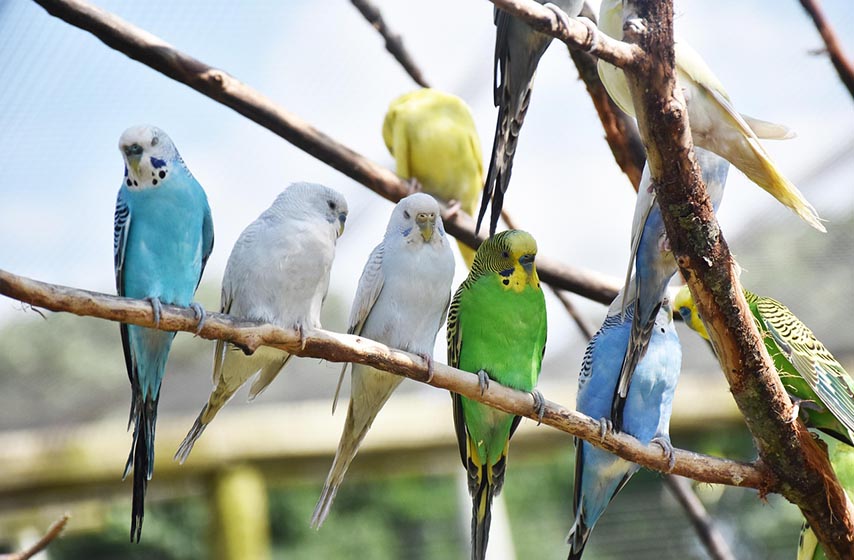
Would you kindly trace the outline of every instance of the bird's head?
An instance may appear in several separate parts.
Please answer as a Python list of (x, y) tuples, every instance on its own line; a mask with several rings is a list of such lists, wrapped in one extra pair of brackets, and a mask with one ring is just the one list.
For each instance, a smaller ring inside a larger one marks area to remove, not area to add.
[(428, 244), (437, 239), (441, 240), (445, 234), (438, 204), (433, 197), (425, 193), (415, 193), (401, 200), (394, 209), (388, 227), (386, 235), (395, 234), (403, 236), (408, 244)]
[(696, 305), (694, 301), (687, 285), (680, 288), (673, 300), (673, 305), (679, 313), (686, 325), (708, 341), (709, 335), (697, 311)]
[(130, 190), (139, 190), (156, 187), (164, 181), (174, 169), (176, 163), (180, 162), (180, 157), (174, 145), (168, 135), (159, 128), (148, 125), (142, 125), (129, 128), (123, 132), (119, 140), (119, 146), (125, 165), (125, 183)]
[(323, 219), (334, 227), (338, 238), (343, 234), (348, 213), (348, 203), (342, 194), (332, 188), (316, 183), (298, 182), (290, 185), (278, 196), (273, 206), (280, 213), (299, 218)]
[(508, 230), (499, 233), (483, 242), (477, 252), (472, 267), (472, 275), (479, 275), (490, 273), (496, 274), (505, 288), (520, 292), (528, 285), (539, 290), (540, 284), (535, 265), (537, 249), (536, 241), (529, 233), (519, 230)]

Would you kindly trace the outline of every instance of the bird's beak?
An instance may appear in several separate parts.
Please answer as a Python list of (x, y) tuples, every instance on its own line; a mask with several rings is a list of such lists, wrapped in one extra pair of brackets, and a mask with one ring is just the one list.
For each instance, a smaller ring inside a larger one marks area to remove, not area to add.
[(345, 229), (345, 225), (347, 214), (343, 212), (339, 214), (338, 218), (339, 222), (338, 234), (339, 238), (343, 233)]
[(421, 235), (425, 242), (429, 243), (433, 235), (435, 227), (435, 213), (419, 213), (416, 217), (416, 223), (419, 228)]
[(525, 254), (519, 258), (519, 262), (525, 271), (530, 275), (533, 269), (534, 261), (536, 256), (532, 254)]
[(134, 177), (140, 177), (140, 167), (141, 157), (137, 155), (127, 156), (128, 165), (132, 171)]
[(121, 148), (126, 157), (126, 160), (135, 177), (139, 177), (140, 173), (140, 166), (143, 149), (139, 144), (135, 143), (129, 146), (124, 146)]

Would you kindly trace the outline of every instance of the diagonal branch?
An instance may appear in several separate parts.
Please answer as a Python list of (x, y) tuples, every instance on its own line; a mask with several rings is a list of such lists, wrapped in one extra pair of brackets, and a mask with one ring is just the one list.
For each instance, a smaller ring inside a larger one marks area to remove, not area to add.
[(65, 513), (49, 527), (45, 534), (37, 541), (26, 549), (17, 553), (5, 554), (0, 554), (0, 560), (29, 560), (47, 548), (62, 532), (70, 518), (69, 514)]
[[(431, 379), (426, 363), (421, 357), (391, 348), (363, 337), (336, 333), (319, 329), (305, 331), (301, 340), (299, 331), (282, 329), (273, 325), (239, 319), (225, 314), (209, 313), (200, 334), (202, 338), (227, 340), (250, 352), (263, 345), (276, 347), (298, 356), (319, 358), (335, 362), (353, 362), (367, 365), (457, 393), (512, 414), (538, 419), (531, 395), (493, 383), (481, 394), (477, 376), (434, 361)], [(0, 270), (0, 294), (43, 308), (155, 328), (151, 305), (147, 301), (130, 299), (40, 282)], [(597, 446), (651, 469), (668, 472), (668, 462), (656, 445), (645, 447), (632, 437), (625, 434), (608, 434), (601, 436), (599, 422), (547, 400), (543, 423), (559, 430), (586, 440)], [(676, 463), (671, 472), (703, 482), (758, 488), (764, 492), (775, 490), (774, 479), (760, 466), (712, 457), (682, 450), (675, 450)], [(195, 332), (198, 321), (192, 309), (163, 304), (158, 328), (162, 330)]]
[[(179, 82), (183, 83), (241, 114), (394, 203), (409, 194), (409, 186), (388, 169), (380, 166), (321, 132), (299, 117), (283, 109), (267, 97), (224, 72), (178, 51), (157, 37), (120, 19), (116, 16), (81, 0), (35, 0), (51, 14), (73, 25), (90, 32), (109, 46)], [(596, 273), (571, 267), (538, 255), (538, 271), (543, 282), (607, 305), (613, 300), (621, 286), (619, 281)], [(474, 221), (462, 211), (450, 216), (443, 210), (446, 231), (475, 249), (484, 238), (475, 235)]]
[(401, 36), (390, 29), (383, 18), (379, 9), (369, 0), (351, 0), (351, 2), (368, 22), (378, 31), (385, 41), (385, 46), (388, 51), (400, 64), (414, 81), (422, 87), (430, 87), (420, 70), (404, 46)]
[(846, 56), (842, 49), (835, 31), (827, 20), (818, 0), (800, 0), (800, 2), (813, 21), (825, 44), (828, 55), (841, 80), (848, 90), (850, 94), (854, 97), (854, 65)]

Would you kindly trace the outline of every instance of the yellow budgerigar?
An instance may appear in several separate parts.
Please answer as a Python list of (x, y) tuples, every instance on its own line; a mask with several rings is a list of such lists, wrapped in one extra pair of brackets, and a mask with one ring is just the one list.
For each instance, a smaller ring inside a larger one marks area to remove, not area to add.
[[(460, 97), (430, 88), (425, 88), (402, 95), (391, 102), (382, 129), (384, 142), (396, 161), (396, 173), (402, 178), (415, 180), (422, 190), (450, 204), (459, 204), (459, 208), (471, 216), (476, 210), (477, 202), (483, 183), (483, 166), (481, 145), (470, 109)], [(458, 242), (463, 257), (470, 268), (474, 257), (474, 250)]]
[[(675, 46), (678, 85), (682, 88), (688, 108), (689, 120), (694, 143), (719, 155), (737, 167), (751, 180), (793, 211), (808, 224), (820, 231), (825, 231), (816, 211), (797, 188), (778, 170), (758, 139), (787, 139), (795, 135), (785, 126), (755, 119), (738, 113), (732, 104), (723, 86), (697, 52), (684, 42), (677, 40)], [(600, 60), (598, 64), (599, 75), (609, 94), (616, 104), (628, 114), (634, 116), (635, 112), (629, 88), (623, 70)], [(602, 0), (599, 17), (599, 30), (616, 39), (623, 38), (623, 0)]]

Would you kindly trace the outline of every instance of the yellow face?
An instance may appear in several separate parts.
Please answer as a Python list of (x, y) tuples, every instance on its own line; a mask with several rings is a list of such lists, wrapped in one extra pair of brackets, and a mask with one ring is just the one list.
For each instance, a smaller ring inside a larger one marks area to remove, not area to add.
[(506, 289), (519, 293), (529, 286), (535, 289), (540, 289), (540, 284), (535, 265), (535, 259), (537, 251), (536, 242), (532, 236), (526, 232), (519, 230), (509, 230), (497, 234), (483, 243), (476, 255), (471, 271), (480, 270), (494, 272), (499, 283)]

